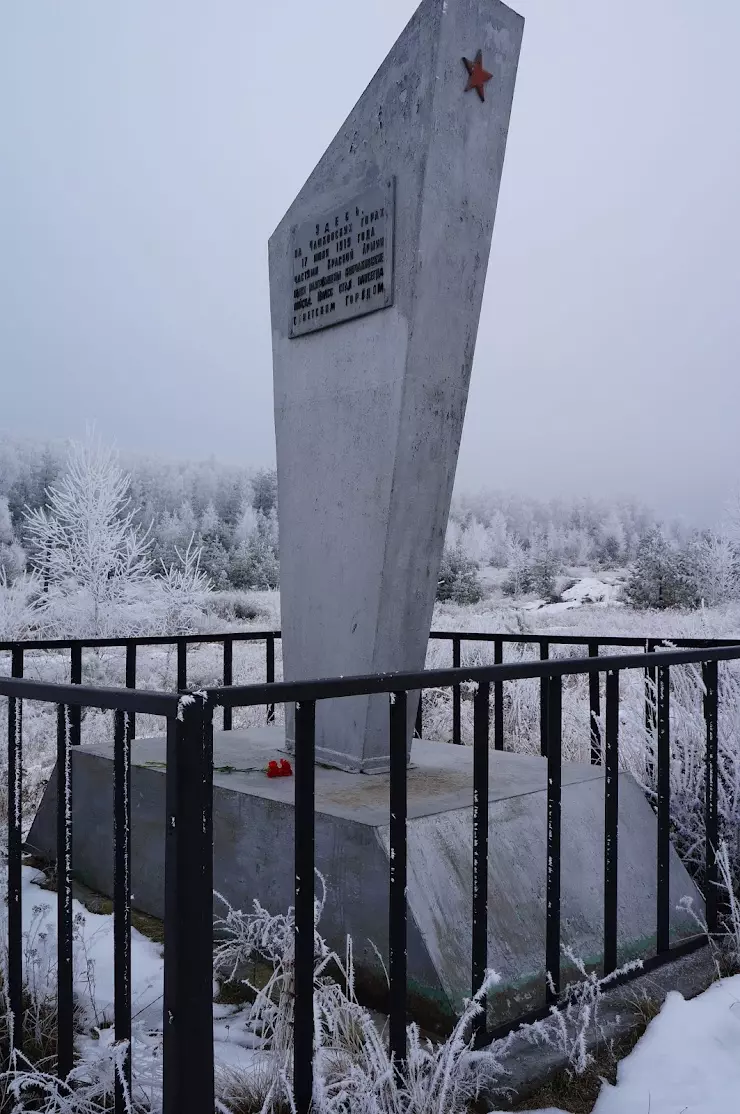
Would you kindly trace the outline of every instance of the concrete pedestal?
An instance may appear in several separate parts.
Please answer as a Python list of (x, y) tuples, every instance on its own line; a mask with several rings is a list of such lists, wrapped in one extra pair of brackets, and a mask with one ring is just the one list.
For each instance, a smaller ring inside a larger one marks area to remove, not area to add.
[[(426, 1026), (447, 1027), (470, 993), (472, 874), (472, 750), (465, 747), (414, 741), (408, 779), (408, 946), (410, 1009)], [(546, 765), (541, 758), (494, 752), (490, 754), (489, 963), (503, 978), (489, 1005), (494, 1019), (502, 1021), (544, 1000)], [(370, 940), (388, 963), (389, 776), (354, 774), (334, 769), (316, 768), (316, 866), (326, 880), (327, 900), (320, 931), (341, 954), (347, 933), (353, 937), (359, 989), (369, 1003), (383, 1005), (386, 980)], [(269, 760), (284, 752), (281, 728), (215, 734), (214, 819), (215, 839), (214, 886), (235, 907), (247, 910), (256, 897), (271, 911), (284, 913), (293, 902), (293, 778), (268, 780), (264, 772)], [(589, 964), (599, 964), (601, 958), (603, 883), (603, 770), (578, 764), (563, 766), (562, 873), (562, 941)], [(626, 774), (620, 776), (619, 843), (619, 960), (655, 953), (656, 829), (655, 816), (634, 781)], [(136, 740), (132, 768), (133, 905), (162, 918), (164, 898), (165, 739)], [(73, 754), (74, 814), (73, 867), (76, 877), (99, 892), (112, 892), (112, 746), (77, 748)], [(676, 854), (671, 855), (671, 919), (673, 939), (695, 935), (695, 923), (675, 908), (683, 895), (692, 895), (699, 910), (702, 901)], [(55, 781), (52, 777), (27, 841), (43, 857), (55, 856)]]

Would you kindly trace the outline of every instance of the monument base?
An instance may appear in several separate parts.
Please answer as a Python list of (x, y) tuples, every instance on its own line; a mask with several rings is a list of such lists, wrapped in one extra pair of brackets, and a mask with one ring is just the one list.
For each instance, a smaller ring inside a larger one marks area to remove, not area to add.
[[(408, 775), (408, 957), (410, 1013), (427, 1028), (447, 1030), (470, 993), (472, 877), (472, 749), (415, 740)], [(489, 964), (502, 978), (489, 1000), (490, 1022), (500, 1023), (544, 1002), (546, 813), (546, 762), (537, 756), (490, 752)], [(319, 931), (343, 955), (347, 933), (353, 939), (360, 997), (382, 1009), (387, 995), (386, 977), (374, 947), (388, 961), (389, 776), (365, 775), (316, 767), (316, 865), (326, 882), (326, 902)], [(236, 908), (248, 910), (256, 897), (270, 912), (283, 913), (293, 904), (293, 778), (267, 779), (267, 761), (285, 754), (282, 729), (269, 727), (240, 732), (216, 732), (214, 743), (214, 887)], [(562, 766), (562, 943), (590, 966), (601, 964), (603, 928), (603, 769), (573, 763)], [(629, 775), (621, 774), (619, 798), (619, 961), (655, 953), (657, 821), (639, 788)], [(165, 739), (136, 739), (132, 749), (132, 900), (135, 907), (161, 919), (164, 908)], [(73, 755), (73, 868), (75, 877), (100, 893), (112, 893), (112, 745), (75, 748)], [(693, 897), (698, 910), (702, 899), (677, 856), (671, 853), (671, 934), (674, 941), (696, 935), (696, 923), (676, 906), (685, 894)], [(55, 857), (55, 775), (48, 785), (27, 841), (29, 849), (50, 860)]]

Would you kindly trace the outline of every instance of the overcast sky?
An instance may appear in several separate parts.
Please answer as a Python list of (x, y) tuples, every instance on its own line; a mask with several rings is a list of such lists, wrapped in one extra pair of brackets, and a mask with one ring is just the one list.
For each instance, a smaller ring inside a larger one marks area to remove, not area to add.
[[(216, 457), (258, 465), (275, 460), (266, 244), (271, 232), (415, 8), (415, 0), (64, 0), (0, 0), (0, 429), (31, 437), (79, 436), (91, 420), (121, 447), (169, 456)], [(740, 129), (739, 0), (521, 0), (513, 4), (527, 19), (458, 474), (458, 490), (492, 485), (538, 496), (632, 493), (662, 511), (711, 522), (740, 478)]]

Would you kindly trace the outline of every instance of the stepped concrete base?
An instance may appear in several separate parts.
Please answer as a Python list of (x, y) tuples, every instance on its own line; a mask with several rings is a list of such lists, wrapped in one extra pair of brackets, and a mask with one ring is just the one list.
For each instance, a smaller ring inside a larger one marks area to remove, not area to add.
[[(427, 1027), (447, 1028), (470, 991), (472, 875), (472, 750), (467, 748), (415, 740), (408, 775), (408, 947), (410, 1010)], [(544, 1001), (546, 766), (542, 758), (492, 751), (490, 764), (489, 963), (503, 979), (489, 1003), (491, 1020), (502, 1021)], [(326, 880), (327, 896), (320, 931), (343, 954), (346, 934), (353, 936), (359, 993), (371, 1004), (384, 1005), (385, 977), (372, 943), (387, 962), (389, 844), (388, 775), (365, 775), (318, 767), (316, 773), (316, 865)], [(255, 897), (272, 912), (285, 912), (293, 902), (293, 778), (267, 780), (264, 771), (270, 759), (284, 753), (282, 728), (215, 734), (214, 886), (235, 907), (247, 910)], [(601, 957), (603, 882), (603, 771), (584, 764), (563, 766), (562, 816), (562, 941), (589, 965), (598, 965)], [(655, 953), (656, 821), (636, 782), (621, 774), (619, 810), (619, 960)], [(132, 890), (134, 906), (158, 918), (164, 914), (165, 739), (136, 739), (132, 757)], [(81, 747), (73, 752), (73, 865), (76, 878), (103, 894), (112, 892), (112, 746)], [(671, 927), (674, 940), (695, 935), (696, 923), (676, 908), (683, 895), (691, 895), (700, 910), (701, 898), (674, 852), (671, 859)], [(55, 780), (52, 776), (28, 838), (28, 848), (45, 858), (55, 858)]]

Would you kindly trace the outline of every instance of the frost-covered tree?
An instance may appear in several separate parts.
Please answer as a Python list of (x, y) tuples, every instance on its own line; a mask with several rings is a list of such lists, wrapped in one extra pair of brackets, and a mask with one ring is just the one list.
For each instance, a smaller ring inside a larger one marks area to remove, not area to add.
[(454, 602), (460, 604), (474, 604), (480, 601), (483, 594), (476, 563), (468, 556), (461, 545), (451, 549), (445, 549), (441, 563), (438, 582), (437, 599), (442, 602)]
[(277, 510), (277, 472), (273, 469), (263, 469), (256, 473), (252, 480), (253, 497), (252, 503), (254, 510), (267, 517)]
[(24, 572), (26, 567), (26, 554), (15, 536), (7, 497), (0, 495), (0, 572), (5, 578), (8, 583), (14, 580)]
[(740, 570), (737, 547), (728, 537), (710, 531), (695, 536), (687, 547), (685, 556), (686, 574), (691, 580), (697, 596), (706, 606), (717, 606), (737, 597), (740, 580)]
[(115, 609), (138, 598), (151, 579), (149, 539), (134, 523), (129, 496), (130, 479), (119, 466), (115, 453), (92, 436), (85, 443), (71, 445), (66, 470), (59, 483), (46, 489), (45, 506), (27, 510), (25, 514), (26, 534), (30, 544), (32, 562), (43, 583), (48, 610), (58, 609), (69, 623), (71, 610), (76, 618), (75, 626), (95, 635), (108, 633), (114, 618)]
[(255, 529), (247, 539), (241, 542), (232, 555), (229, 567), (229, 578), (234, 587), (242, 589), (276, 589), (279, 585), (279, 566), (277, 524), (276, 515), (274, 511), (268, 516), (257, 511)]
[(491, 565), (498, 568), (505, 567), (507, 562), (509, 540), (506, 519), (500, 510), (494, 509), (490, 517), (490, 521), (488, 525), (489, 545), (489, 558)]
[(665, 609), (675, 607), (695, 607), (698, 599), (695, 581), (688, 568), (684, 555), (676, 544), (669, 541), (662, 528), (656, 526), (640, 544), (626, 591), (628, 601), (635, 607), (643, 609)]

